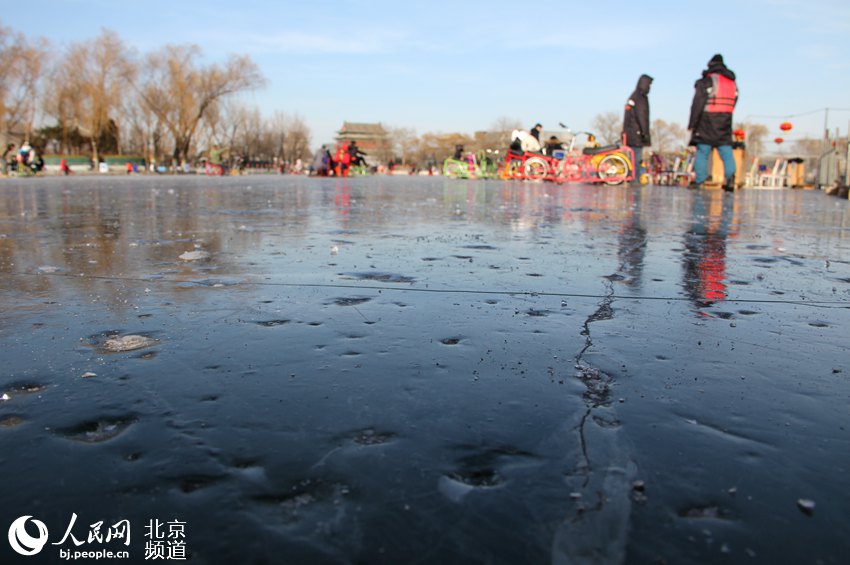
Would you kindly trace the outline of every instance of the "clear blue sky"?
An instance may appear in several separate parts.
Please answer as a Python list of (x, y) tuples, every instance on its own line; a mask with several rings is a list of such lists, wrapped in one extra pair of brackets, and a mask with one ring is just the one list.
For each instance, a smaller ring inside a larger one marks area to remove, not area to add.
[[(850, 110), (850, 4), (846, 0), (628, 1), (443, 1), (412, 2), (364, 1), (156, 0), (117, 2), (110, 0), (43, 0), (34, 6), (10, 4), (0, 17), (0, 23), (32, 38), (44, 36), (59, 46), (95, 38), (103, 27), (117, 32), (126, 43), (143, 54), (169, 43), (200, 45), (207, 61), (221, 61), (230, 53), (249, 53), (268, 79), (268, 87), (244, 97), (270, 116), (276, 111), (301, 115), (311, 128), (313, 147), (330, 140), (343, 121), (382, 122), (389, 127), (409, 127), (417, 133), (488, 130), (500, 116), (515, 119), (529, 127), (537, 121), (554, 130), (560, 120), (574, 129), (588, 129), (597, 113), (619, 112), (642, 72), (655, 77), (650, 99), (652, 117), (686, 125), (694, 83), (714, 53), (722, 53), (728, 66), (738, 74), (741, 94), (735, 117), (808, 115), (792, 118), (795, 128), (786, 138), (823, 135), (825, 108), (830, 108), (828, 127), (847, 133)], [(749, 118), (778, 132), (779, 118)]]

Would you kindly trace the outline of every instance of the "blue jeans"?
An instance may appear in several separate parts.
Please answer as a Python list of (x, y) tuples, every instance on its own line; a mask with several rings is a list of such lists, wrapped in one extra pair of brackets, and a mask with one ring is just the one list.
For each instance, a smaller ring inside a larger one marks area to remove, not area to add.
[[(697, 144), (694, 166), (695, 178), (695, 182), (699, 184), (704, 183), (708, 177), (708, 160), (712, 150), (712, 146), (708, 144)], [(734, 177), (736, 170), (736, 166), (733, 151), (731, 145), (717, 146), (719, 155), (723, 163), (724, 171), (724, 181)]]

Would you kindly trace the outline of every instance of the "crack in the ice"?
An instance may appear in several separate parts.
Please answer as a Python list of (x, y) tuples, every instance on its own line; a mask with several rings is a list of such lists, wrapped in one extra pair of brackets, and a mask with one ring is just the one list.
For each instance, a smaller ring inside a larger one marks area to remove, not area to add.
[(577, 482), (575, 491), (571, 496), (576, 502), (573, 515), (567, 518), (556, 533), (553, 542), (552, 564), (567, 565), (577, 563), (594, 563), (619, 564), (625, 561), (631, 510), (630, 481), (636, 469), (628, 453), (620, 444), (617, 426), (599, 425), (600, 421), (617, 422), (610, 413), (610, 396), (614, 378), (585, 360), (587, 353), (594, 344), (590, 324), (615, 318), (612, 303), (617, 299), (613, 283), (627, 279), (619, 274), (629, 266), (624, 262), (614, 274), (603, 277), (605, 292), (595, 310), (583, 322), (581, 332), (585, 342), (574, 358), (576, 377), (586, 387), (582, 395), (585, 407), (576, 426), (580, 450), (575, 456), (577, 460), (572, 475)]
[(585, 338), (585, 344), (575, 357), (576, 376), (584, 385), (586, 389), (583, 397), (588, 407), (579, 424), (578, 431), (584, 463), (581, 467), (584, 475), (583, 486), (587, 486), (592, 468), (585, 435), (585, 425), (594, 407), (609, 405), (610, 384), (613, 378), (584, 361), (584, 356), (586, 352), (593, 344), (590, 328), (590, 324), (594, 322), (613, 319), (614, 312), (611, 306), (614, 299), (613, 284), (610, 277), (606, 277), (604, 282), (606, 289), (605, 295), (595, 312), (584, 321), (581, 333)]
[(578, 432), (582, 454), (584, 460), (584, 464), (582, 468), (584, 472), (584, 475), (582, 484), (582, 488), (586, 487), (589, 481), (590, 473), (590, 462), (584, 430), (584, 426), (588, 416), (589, 416), (592, 409), (588, 408), (582, 417), (578, 427)]

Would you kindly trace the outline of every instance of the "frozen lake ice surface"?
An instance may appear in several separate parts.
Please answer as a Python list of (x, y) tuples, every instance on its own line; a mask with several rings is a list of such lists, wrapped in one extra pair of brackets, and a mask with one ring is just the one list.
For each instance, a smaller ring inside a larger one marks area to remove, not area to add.
[[(219, 178), (191, 176), (37, 178), (0, 180), (0, 351), (0, 461), (3, 471), (2, 525), (28, 515), (46, 528), (40, 554), (25, 558), (3, 542), (1, 562), (56, 562), (62, 550), (126, 550), (135, 563), (155, 550), (183, 552), (191, 563), (629, 563), (843, 563), (850, 551), (850, 371), (847, 346), (850, 311), (850, 213), (848, 203), (812, 190), (694, 190), (662, 186), (637, 188), (412, 177), (315, 178), (251, 175)], [(31, 520), (19, 542), (32, 548), (40, 532)], [(132, 537), (106, 539), (125, 520)]]

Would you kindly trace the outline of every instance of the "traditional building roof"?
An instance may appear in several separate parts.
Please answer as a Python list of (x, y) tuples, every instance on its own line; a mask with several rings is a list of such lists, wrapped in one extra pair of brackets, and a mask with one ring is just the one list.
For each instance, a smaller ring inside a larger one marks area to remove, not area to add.
[(391, 157), (390, 138), (389, 134), (380, 123), (366, 123), (344, 122), (341, 128), (337, 133), (335, 139), (337, 143), (344, 143), (352, 141), (356, 141), (361, 150), (367, 154), (370, 158), (379, 162), (385, 162)]
[(378, 123), (366, 123), (344, 122), (337, 135), (337, 140), (346, 139), (354, 139), (362, 137), (365, 138), (386, 137), (387, 133), (382, 124)]

